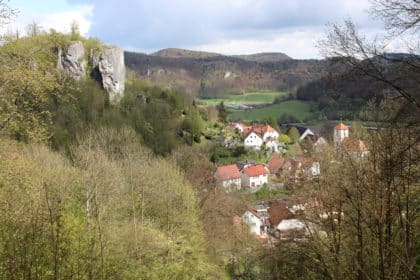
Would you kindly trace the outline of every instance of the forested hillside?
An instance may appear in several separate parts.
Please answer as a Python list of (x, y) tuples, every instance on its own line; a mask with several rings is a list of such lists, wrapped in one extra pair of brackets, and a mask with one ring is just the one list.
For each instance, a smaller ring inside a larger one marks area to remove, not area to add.
[(170, 55), (168, 50), (149, 55), (137, 53), (125, 52), (126, 66), (134, 70), (141, 78), (159, 85), (168, 85), (191, 96), (212, 97), (221, 96), (231, 93), (238, 93), (261, 90), (282, 91), (293, 91), (298, 87), (321, 77), (327, 70), (328, 62), (321, 60), (293, 60), (282, 54), (259, 54), (247, 56), (226, 56), (214, 54), (200, 54), (196, 52), (181, 50)]
[(82, 42), (87, 53), (107, 47), (97, 40), (83, 38), (76, 33), (68, 35), (51, 31), (20, 38), (9, 38), (0, 49), (0, 78), (2, 82), (0, 100), (0, 209), (2, 213), (0, 235), (0, 278), (11, 279), (219, 279), (223, 272), (208, 255), (208, 245), (200, 217), (197, 192), (174, 161), (156, 156), (166, 155), (179, 146), (193, 143), (200, 132), (202, 119), (197, 109), (181, 94), (170, 90), (148, 85), (128, 74), (124, 96), (118, 104), (111, 104), (107, 93), (89, 69), (86, 77), (77, 80), (56, 68), (59, 49), (65, 50), (75, 41)]

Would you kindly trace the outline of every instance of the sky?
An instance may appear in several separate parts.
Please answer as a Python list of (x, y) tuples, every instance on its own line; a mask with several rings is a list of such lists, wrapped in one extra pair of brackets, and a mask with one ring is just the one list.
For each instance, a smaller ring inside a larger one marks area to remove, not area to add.
[(367, 12), (369, 5), (369, 0), (11, 0), (8, 5), (19, 10), (19, 14), (13, 23), (7, 26), (8, 31), (19, 29), (23, 33), (26, 25), (34, 21), (47, 30), (53, 28), (62, 32), (69, 32), (72, 21), (77, 21), (82, 35), (98, 38), (105, 43), (119, 46), (127, 50), (149, 53), (165, 48), (173, 47), (214, 52), (225, 54), (247, 54), (265, 52), (282, 52), (294, 58), (320, 58), (320, 53), (316, 46), (317, 41), (325, 37), (327, 23), (342, 23), (345, 18), (352, 18), (363, 33), (373, 37), (380, 33), (382, 29), (381, 23), (371, 18)]

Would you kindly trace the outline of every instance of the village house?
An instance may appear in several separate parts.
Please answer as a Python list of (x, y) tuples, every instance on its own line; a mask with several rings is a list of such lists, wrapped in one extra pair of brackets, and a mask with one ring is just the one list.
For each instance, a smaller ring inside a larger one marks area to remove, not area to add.
[(304, 126), (288, 124), (287, 123), (286, 128), (288, 128), (288, 129), (293, 127), (296, 128), (299, 133), (299, 141), (301, 141), (307, 139), (313, 140), (315, 137), (315, 133), (309, 128)]
[(248, 210), (243, 214), (242, 219), (243, 223), (247, 224), (249, 228), (250, 233), (256, 235), (260, 237), (267, 237), (268, 221), (268, 216), (266, 210), (264, 214), (264, 212), (259, 212), (256, 208), (252, 207), (248, 207)]
[(261, 149), (262, 143), (263, 145), (263, 140), (261, 136), (255, 132), (251, 130), (249, 130), (248, 133), (244, 134), (244, 145), (246, 148), (250, 148), (258, 150)]
[(236, 164), (231, 164), (233, 165), (221, 166), (217, 167), (217, 169), (214, 176), (217, 185), (223, 187), (226, 191), (230, 192), (232, 191), (241, 189), (242, 184), (241, 182), (241, 178), (242, 176)]
[(264, 164), (258, 164), (254, 165), (245, 166), (241, 172), (242, 174), (242, 186), (251, 188), (251, 191), (255, 191), (259, 189), (259, 187), (263, 186), (263, 185), (268, 183), (268, 179), (269, 171)]
[(315, 150), (315, 151), (319, 151), (324, 147), (328, 145), (327, 141), (321, 136), (317, 138), (314, 143), (313, 146)]
[(295, 181), (299, 179), (306, 178), (310, 179), (320, 175), (320, 164), (309, 157), (305, 156), (297, 156), (293, 158), (284, 158), (277, 154), (274, 154), (271, 158), (268, 163), (268, 168), (271, 174), (275, 175), (280, 178), (282, 178), (286, 181)]
[(295, 240), (304, 238), (307, 234), (307, 229), (304, 223), (297, 219), (295, 215), (289, 210), (285, 202), (281, 201), (272, 201), (267, 211), (268, 213), (270, 225), (270, 232), (276, 237), (280, 239), (286, 240), (291, 239)]
[(274, 128), (269, 125), (265, 124), (253, 124), (252, 126), (244, 127), (243, 132), (244, 146), (248, 148), (260, 149), (264, 142), (266, 147), (275, 152), (279, 150), (280, 145), (278, 141), (279, 134)]

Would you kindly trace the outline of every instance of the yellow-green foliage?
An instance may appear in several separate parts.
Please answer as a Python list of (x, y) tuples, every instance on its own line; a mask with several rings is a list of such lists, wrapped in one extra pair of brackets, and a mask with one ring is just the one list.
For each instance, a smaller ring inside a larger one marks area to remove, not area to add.
[(195, 192), (175, 164), (161, 158), (155, 158), (149, 150), (137, 144), (135, 133), (128, 129), (115, 130), (104, 129), (84, 137), (72, 150), (72, 165), (64, 158), (42, 146), (22, 144), (7, 140), (0, 140), (0, 219), (0, 278), (11, 279), (44, 279), (48, 278), (59, 279), (212, 279), (216, 270), (209, 262), (205, 253), (205, 243), (198, 218)]

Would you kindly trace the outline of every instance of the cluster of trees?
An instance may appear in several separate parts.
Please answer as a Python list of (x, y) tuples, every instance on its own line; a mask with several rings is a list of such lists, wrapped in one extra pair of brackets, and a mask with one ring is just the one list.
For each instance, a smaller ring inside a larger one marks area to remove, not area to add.
[(193, 188), (176, 165), (168, 160), (153, 157), (152, 151), (140, 145), (135, 132), (128, 128), (114, 129), (104, 128), (84, 136), (70, 149), (71, 161), (41, 144), (23, 144), (10, 140), (0, 139), (0, 157), (2, 163), (0, 167), (0, 209), (2, 213), (0, 220), (0, 275), (7, 279), (199, 279), (220, 278), (220, 272), (208, 259), (205, 251), (206, 245), (198, 214), (197, 196)]

